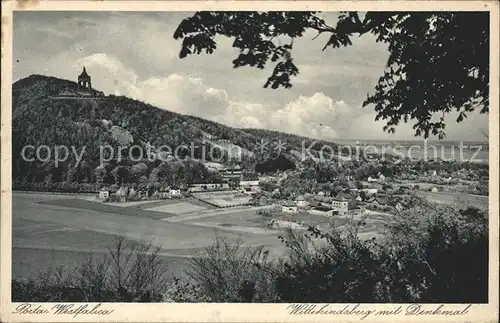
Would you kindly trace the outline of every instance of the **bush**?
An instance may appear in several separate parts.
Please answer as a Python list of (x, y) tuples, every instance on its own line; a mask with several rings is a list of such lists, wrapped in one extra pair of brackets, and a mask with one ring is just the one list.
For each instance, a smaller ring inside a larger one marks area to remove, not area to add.
[[(394, 278), (392, 282), (405, 282), (407, 289), (414, 291), (412, 296), (401, 292), (402, 301), (437, 302), (443, 303), (450, 302), (460, 303), (481, 302), (487, 302), (488, 298), (488, 225), (487, 214), (475, 208), (459, 210), (449, 206), (422, 202), (422, 204), (396, 214), (394, 221), (389, 224), (386, 236), (386, 247), (385, 251), (393, 263), (392, 270), (388, 273)], [(403, 291), (403, 286), (393, 286), (393, 290)]]
[(261, 215), (265, 217), (270, 217), (275, 216), (280, 213), (281, 213), (281, 208), (282, 207), (274, 205), (276, 206), (272, 206), (263, 208), (257, 210), (257, 214)]
[(276, 288), (281, 299), (286, 302), (330, 302), (334, 303), (351, 302), (382, 302), (384, 298), (379, 283), (384, 275), (378, 271), (381, 261), (374, 250), (371, 241), (366, 242), (359, 239), (357, 235), (357, 230), (343, 232), (334, 227), (324, 233), (312, 227), (304, 233), (297, 231), (287, 230), (286, 234), (282, 239), (288, 250), (287, 258), (282, 262), (280, 267), (276, 274)]
[[(405, 303), (422, 302), (445, 303), (479, 303), (488, 301), (488, 233), (487, 214), (475, 208), (460, 210), (454, 208), (415, 200), (410, 209), (397, 213), (389, 223), (384, 237), (379, 242), (375, 239), (364, 241), (359, 238), (357, 232), (364, 222), (353, 222), (347, 225), (344, 232), (334, 227), (323, 233), (312, 227), (306, 232), (288, 230), (286, 235), (282, 239), (289, 253), (275, 274), (276, 289), (281, 299), (286, 302), (394, 302)], [(464, 263), (475, 264), (469, 267)]]
[(268, 259), (268, 252), (262, 247), (253, 248), (249, 247), (243, 247), (240, 241), (235, 244), (229, 242), (224, 238), (217, 238), (215, 244), (209, 247), (202, 253), (197, 254), (190, 262), (189, 266), (185, 273), (200, 287), (200, 292), (212, 302), (272, 302), (278, 299), (273, 287), (273, 278), (271, 274), (271, 263)]

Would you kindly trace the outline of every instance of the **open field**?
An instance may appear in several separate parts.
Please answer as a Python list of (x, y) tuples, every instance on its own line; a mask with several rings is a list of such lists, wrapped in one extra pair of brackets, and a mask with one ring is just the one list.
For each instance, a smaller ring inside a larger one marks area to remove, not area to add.
[[(67, 273), (72, 271), (83, 262), (90, 258), (96, 261), (101, 261), (105, 256), (109, 258), (108, 249), (113, 247), (116, 242), (117, 236), (78, 228), (65, 226), (54, 223), (17, 219), (13, 224), (12, 269), (13, 278), (26, 278), (38, 274), (40, 270), (48, 270), (60, 264), (64, 266)], [(189, 258), (174, 254), (163, 253), (160, 260), (167, 266), (172, 275), (183, 275), (182, 267), (185, 267)], [(136, 241), (126, 239), (124, 243), (129, 244)], [(64, 241), (64, 245), (55, 245), (57, 241)]]
[[(123, 236), (127, 242), (149, 242), (161, 248), (162, 260), (167, 263), (173, 275), (182, 276), (186, 263), (197, 251), (201, 251), (214, 242), (216, 237), (223, 237), (233, 242), (242, 241), (244, 246), (263, 246), (269, 249), (271, 258), (283, 255), (284, 247), (278, 238), (284, 231), (265, 227), (265, 222), (269, 220), (256, 213), (259, 207), (242, 206), (222, 209), (208, 208), (190, 213), (178, 214), (159, 212), (143, 209), (149, 206), (159, 207), (166, 206), (171, 207), (179, 204), (180, 200), (154, 201), (149, 204), (134, 205), (128, 207), (116, 206), (90, 201), (73, 196), (13, 193), (13, 230), (12, 269), (13, 277), (29, 277), (40, 271), (61, 265), (72, 269), (90, 256), (96, 259), (103, 257), (116, 242), (116, 236)], [(182, 200), (186, 207), (196, 209), (206, 204), (195, 200)], [(374, 234), (379, 228), (368, 221), (368, 234)], [(306, 216), (300, 220), (313, 221), (312, 217), (322, 221), (330, 221), (324, 217)], [(299, 215), (284, 216), (289, 219), (298, 220)], [(334, 219), (337, 225), (345, 224), (345, 220)]]
[[(279, 214), (268, 218), (258, 214), (255, 209), (239, 210), (233, 213), (229, 212), (204, 218), (198, 218), (184, 221), (186, 223), (214, 227), (222, 229), (227, 228), (245, 232), (260, 232), (270, 234), (278, 230), (268, 228), (267, 223), (274, 219), (284, 221), (292, 221), (301, 224), (305, 227), (312, 226), (317, 226), (325, 230), (331, 223), (336, 227), (341, 228), (349, 223), (352, 217), (348, 216), (339, 216), (329, 217), (320, 215), (304, 214)], [(363, 218), (367, 224), (359, 230), (362, 235), (368, 235), (372, 236), (382, 230), (386, 220), (387, 219), (376, 213), (367, 212), (365, 216), (356, 216), (353, 220), (355, 221)]]
[(201, 206), (192, 204), (191, 203), (181, 202), (177, 202), (179, 203), (163, 205), (145, 209), (145, 210), (150, 211), (161, 212), (169, 214), (173, 214), (177, 215), (181, 214), (190, 213), (198, 211), (205, 210), (206, 208)]
[[(156, 219), (164, 218), (169, 216), (173, 216), (176, 214), (169, 214), (164, 212), (146, 211), (138, 207), (138, 205), (134, 205), (129, 207), (119, 206), (114, 205), (97, 201), (91, 201), (74, 197), (61, 199), (55, 198), (38, 202), (38, 206), (43, 205), (58, 207), (63, 207), (97, 213), (101, 212), (115, 214)], [(143, 204), (139, 205), (143, 207), (148, 204)]]
[(117, 234), (129, 241), (142, 242), (150, 242), (162, 248), (162, 255), (165, 260), (171, 262), (175, 274), (181, 274), (186, 260), (198, 250), (202, 250), (214, 242), (217, 236), (225, 237), (230, 241), (242, 241), (247, 246), (264, 245), (274, 250), (271, 254), (280, 255), (283, 247), (277, 238), (278, 232), (274, 235), (269, 235), (227, 230), (220, 230), (216, 228), (182, 223), (177, 223), (157, 220), (165, 217), (165, 213), (148, 211), (133, 207), (118, 207), (81, 200), (72, 196), (62, 196), (13, 193), (13, 239), (12, 268), (14, 277), (24, 277), (33, 275), (40, 270), (44, 270), (61, 264), (71, 267), (85, 259), (90, 255), (102, 256), (107, 252), (107, 248), (113, 246)]

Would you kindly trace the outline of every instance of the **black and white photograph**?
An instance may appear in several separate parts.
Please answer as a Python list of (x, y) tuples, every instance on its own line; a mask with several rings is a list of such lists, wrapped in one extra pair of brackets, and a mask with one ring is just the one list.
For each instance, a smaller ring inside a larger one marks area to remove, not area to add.
[[(2, 205), (8, 197), (10, 228), (10, 302), (15, 303), (11, 314), (39, 314), (31, 303), (73, 303), (50, 309), (53, 314), (87, 315), (105, 321), (106, 303), (263, 303), (296, 304), (284, 310), (285, 315), (318, 314), (347, 315), (364, 321), (380, 314), (363, 304), (415, 304), (398, 309), (410, 317), (457, 316), (499, 297), (491, 279), (498, 281), (498, 241), (491, 243), (492, 231), (498, 236), (498, 189), (498, 161), (498, 124), (492, 129), (492, 117), (498, 118), (498, 55), (491, 55), (498, 45), (498, 30), (491, 30), (492, 18), (498, 20), (498, 2), (469, 10), (401, 10), (349, 10), (273, 10), (253, 11), (197, 9), (183, 11), (118, 9), (112, 10), (38, 10), (25, 7), (11, 11), (11, 84), (1, 84), (12, 91), (7, 132), (2, 118), (2, 143), (10, 153), (2, 161)], [(496, 88), (491, 88), (493, 62)], [(78, 308), (80, 302), (99, 305)]]

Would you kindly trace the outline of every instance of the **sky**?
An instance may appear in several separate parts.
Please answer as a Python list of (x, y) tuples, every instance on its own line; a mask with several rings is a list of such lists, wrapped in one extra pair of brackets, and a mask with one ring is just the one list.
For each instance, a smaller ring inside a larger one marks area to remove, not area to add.
[[(375, 121), (375, 112), (372, 105), (362, 109), (362, 102), (373, 90), (384, 69), (389, 54), (386, 44), (377, 43), (371, 34), (353, 39), (353, 46), (322, 51), (329, 35), (321, 35), (315, 39), (316, 33), (311, 32), (294, 41), (293, 58), (300, 72), (292, 81), (292, 89), (264, 89), (263, 85), (272, 72), (272, 64), (262, 70), (248, 67), (233, 68), (232, 61), (238, 54), (229, 38), (217, 37), (218, 49), (211, 55), (191, 55), (183, 59), (178, 58), (182, 40), (174, 40), (173, 33), (182, 20), (193, 14), (186, 12), (46, 12), (24, 11), (14, 13), (13, 81), (35, 74), (47, 75), (76, 81), (84, 65), (92, 78), (92, 86), (108, 94), (123, 95), (149, 103), (163, 109), (201, 117), (239, 128), (262, 128), (286, 132), (324, 140), (344, 139), (415, 140), (412, 122), (397, 126), (395, 134), (383, 133), (384, 121)], [(455, 121), (457, 114), (447, 115), (446, 140), (486, 140), (482, 132), (488, 130), (488, 116), (474, 113), (458, 125)], [(337, 13), (323, 13), (326, 22), (335, 26)]]

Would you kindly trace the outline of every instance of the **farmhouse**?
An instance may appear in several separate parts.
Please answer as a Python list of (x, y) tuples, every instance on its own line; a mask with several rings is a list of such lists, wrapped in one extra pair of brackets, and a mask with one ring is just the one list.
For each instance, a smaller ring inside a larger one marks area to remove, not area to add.
[(332, 201), (332, 208), (337, 211), (338, 211), (339, 214), (342, 215), (348, 212), (348, 201), (346, 198), (342, 197), (335, 197)]
[(172, 197), (179, 197), (181, 196), (181, 192), (180, 189), (172, 189), (172, 187), (169, 191), (169, 195)]

